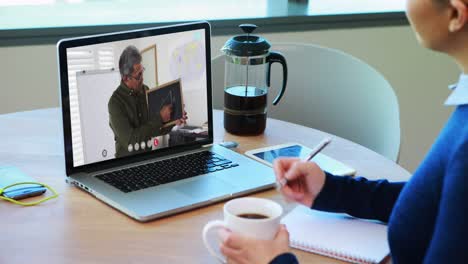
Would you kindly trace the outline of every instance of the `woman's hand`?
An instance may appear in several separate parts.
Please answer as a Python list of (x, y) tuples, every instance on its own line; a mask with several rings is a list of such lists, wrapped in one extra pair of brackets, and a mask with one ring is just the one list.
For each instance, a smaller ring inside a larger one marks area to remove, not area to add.
[(325, 174), (316, 163), (302, 161), (296, 158), (279, 158), (274, 161), (274, 169), (277, 181), (280, 182), (285, 181), (282, 179), (287, 179), (287, 184), (280, 189), (280, 191), (285, 198), (302, 204), (310, 208), (323, 187), (325, 182)]
[(244, 264), (267, 264), (273, 260), (278, 255), (289, 252), (289, 234), (284, 225), (281, 225), (274, 239), (272, 240), (262, 240), (256, 239), (230, 232), (229, 230), (223, 229), (218, 232), (222, 240), (221, 251), (226, 257), (229, 263)]

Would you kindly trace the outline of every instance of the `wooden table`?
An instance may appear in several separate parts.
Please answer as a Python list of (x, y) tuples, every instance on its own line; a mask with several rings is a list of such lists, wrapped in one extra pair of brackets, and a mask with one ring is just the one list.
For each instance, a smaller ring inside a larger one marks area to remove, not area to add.
[[(202, 226), (211, 219), (222, 219), (222, 207), (224, 202), (147, 223), (140, 223), (135, 221), (106, 205), (84, 192), (65, 183), (65, 173), (61, 124), (59, 109), (55, 108), (0, 115), (0, 137), (2, 142), (0, 150), (0, 165), (14, 165), (38, 180), (54, 187), (60, 193), (60, 197), (38, 206), (24, 207), (0, 201), (0, 263), (175, 263), (216, 263), (204, 247), (201, 237)], [(311, 147), (328, 134), (313, 129), (269, 118), (264, 135), (249, 137), (241, 137), (230, 135), (223, 130), (222, 111), (214, 111), (215, 143), (225, 140), (234, 140), (240, 143), (238, 152), (242, 153), (250, 149), (288, 142), (297, 142)], [(357, 169), (358, 174), (371, 179), (384, 178), (391, 180), (406, 180), (410, 176), (408, 172), (393, 162), (370, 150), (346, 140), (334, 137), (333, 142), (322, 152)], [(294, 250), (302, 263), (343, 263), (330, 258)], [(273, 189), (253, 195), (280, 201), (280, 197)]]

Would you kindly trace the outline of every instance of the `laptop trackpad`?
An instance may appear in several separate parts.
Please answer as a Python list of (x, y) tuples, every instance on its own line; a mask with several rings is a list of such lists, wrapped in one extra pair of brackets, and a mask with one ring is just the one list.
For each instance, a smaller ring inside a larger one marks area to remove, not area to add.
[(210, 199), (232, 193), (232, 192), (236, 191), (236, 187), (229, 184), (216, 178), (212, 176), (200, 176), (195, 178), (188, 181), (182, 182), (173, 187), (178, 191), (186, 195), (193, 197), (193, 198)]

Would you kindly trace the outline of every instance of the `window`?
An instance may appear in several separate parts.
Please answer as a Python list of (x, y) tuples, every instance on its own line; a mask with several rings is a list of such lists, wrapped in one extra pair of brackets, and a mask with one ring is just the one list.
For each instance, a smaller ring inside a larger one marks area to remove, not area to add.
[(199, 0), (195, 1), (187, 0), (103, 0), (99, 1), (87, 0), (0, 0), (0, 29), (33, 29), (75, 27), (90, 27), (95, 26), (153, 24), (169, 23), (198, 20), (208, 20), (212, 22), (239, 19), (252, 20), (262, 18), (273, 18), (305, 16), (338, 15), (347, 15), (398, 12), (404, 11), (405, 0), (290, 0)]
[(67, 49), (68, 69), (69, 88), (70, 96), (70, 116), (72, 128), (72, 141), (74, 157), (73, 164), (74, 162), (74, 166), (84, 165), (83, 146), (80, 122), (80, 112), (78, 100), (78, 95), (76, 73), (81, 71), (96, 70), (102, 70), (116, 68), (116, 63), (114, 53), (114, 48), (111, 46), (94, 46), (89, 48), (85, 47)]

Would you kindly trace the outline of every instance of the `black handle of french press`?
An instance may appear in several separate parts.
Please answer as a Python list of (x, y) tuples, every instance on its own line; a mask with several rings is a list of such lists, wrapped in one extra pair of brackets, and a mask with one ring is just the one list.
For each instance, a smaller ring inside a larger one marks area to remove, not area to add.
[(249, 34), (253, 32), (257, 27), (256, 25), (252, 24), (242, 24), (238, 26), (246, 33)]
[(282, 54), (277, 52), (270, 52), (269, 57), (268, 55), (267, 60), (269, 64), (267, 70), (267, 86), (270, 87), (271, 79), (271, 65), (276, 62), (280, 63), (282, 65), (283, 73), (283, 80), (282, 87), (277, 97), (274, 99), (273, 104), (274, 105), (278, 104), (284, 94), (286, 88), (287, 82), (288, 72), (286, 60)]

